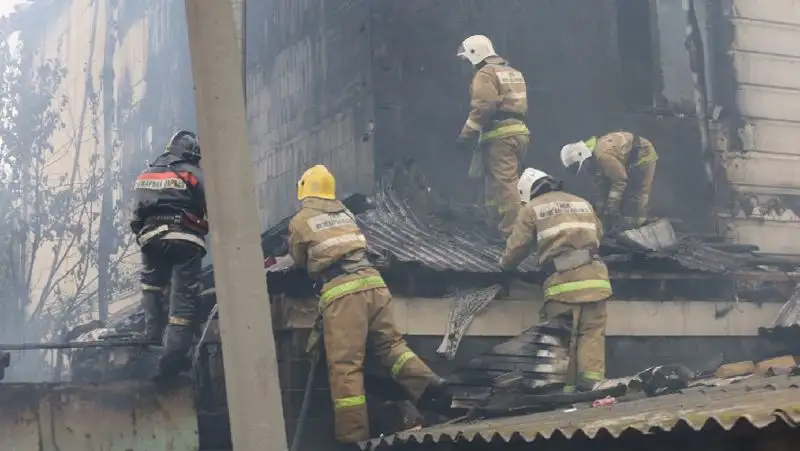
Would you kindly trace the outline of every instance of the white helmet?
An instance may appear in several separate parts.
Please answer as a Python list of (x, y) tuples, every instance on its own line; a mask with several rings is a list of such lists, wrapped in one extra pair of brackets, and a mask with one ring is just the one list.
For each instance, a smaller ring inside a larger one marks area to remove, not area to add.
[(551, 176), (544, 172), (533, 168), (527, 168), (522, 174), (517, 185), (521, 202), (526, 203), (530, 201), (535, 192), (534, 187), (537, 183), (546, 179), (552, 180)]
[(459, 57), (468, 60), (472, 65), (476, 65), (480, 63), (490, 56), (497, 56), (492, 43), (485, 35), (473, 35), (464, 40), (459, 47), (457, 55)]
[(577, 174), (582, 166), (583, 162), (591, 156), (592, 151), (584, 141), (577, 142), (568, 144), (562, 147), (560, 155), (562, 163), (568, 171), (573, 174)]

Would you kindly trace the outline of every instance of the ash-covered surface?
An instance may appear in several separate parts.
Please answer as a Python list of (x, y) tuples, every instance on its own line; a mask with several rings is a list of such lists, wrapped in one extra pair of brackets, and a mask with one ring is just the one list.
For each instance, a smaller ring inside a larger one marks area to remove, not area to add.
[(544, 441), (549, 439), (587, 437), (591, 439), (609, 435), (615, 438), (630, 430), (645, 434), (688, 427), (696, 432), (713, 425), (728, 430), (743, 421), (760, 429), (776, 423), (781, 423), (795, 427), (800, 419), (800, 376), (777, 376), (770, 378), (754, 378), (720, 387), (697, 387), (685, 389), (677, 393), (628, 401), (602, 407), (578, 406), (576, 410), (568, 409), (502, 419), (478, 421), (472, 423), (438, 426), (381, 437), (362, 443), (363, 450), (388, 450), (405, 444), (449, 441), (474, 442)]
[(758, 268), (757, 261), (751, 252), (730, 252), (718, 249), (697, 239), (690, 237), (680, 237), (677, 245), (669, 249), (664, 249), (657, 251), (645, 251), (634, 249), (621, 245), (615, 241), (607, 240), (604, 244), (612, 249), (607, 256), (612, 268), (615, 263), (619, 266), (631, 266), (635, 265), (639, 271), (646, 271), (651, 268), (657, 271), (697, 271), (715, 274), (730, 274), (738, 271), (749, 270), (764, 272), (769, 272), (769, 270)]
[(113, 381), (138, 380), (146, 380), (154, 374), (157, 367), (157, 360), (161, 353), (161, 348), (137, 346), (135, 342), (140, 340), (139, 334), (144, 330), (144, 312), (139, 309), (113, 322), (106, 327), (99, 327), (85, 332), (76, 338), (75, 342), (108, 340), (117, 341), (131, 341), (131, 347), (113, 347), (107, 348), (101, 347), (76, 349), (68, 351), (70, 380), (75, 383), (99, 383)]

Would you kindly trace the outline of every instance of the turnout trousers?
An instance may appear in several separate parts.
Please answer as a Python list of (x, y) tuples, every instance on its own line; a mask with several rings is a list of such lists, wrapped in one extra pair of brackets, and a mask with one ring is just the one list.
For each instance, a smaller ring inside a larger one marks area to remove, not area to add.
[[(619, 193), (621, 213), (624, 217), (630, 218), (635, 224), (641, 224), (647, 219), (649, 211), (649, 201), (657, 165), (657, 161), (652, 160), (639, 163), (627, 169), (622, 164), (607, 164), (603, 171), (613, 171), (615, 177), (627, 178), (627, 184), (623, 192)], [(615, 195), (610, 192), (612, 185), (611, 178), (604, 175), (595, 177), (595, 199), (594, 206), (598, 214), (603, 214), (609, 203), (609, 197)]]
[(366, 357), (376, 359), (406, 391), (412, 401), (417, 402), (428, 386), (436, 377), (426, 364), (408, 347), (393, 319), (390, 292), (385, 286), (347, 294), (324, 305), (322, 314), (324, 341), (330, 381), (331, 393), (334, 408), (336, 439), (343, 443), (354, 443), (370, 438), (368, 416), (364, 384), (364, 361)]
[(570, 303), (548, 300), (542, 308), (542, 320), (548, 320), (563, 315), (571, 315), (572, 323), (572, 331), (569, 350), (569, 365), (567, 370), (565, 392), (573, 391), (577, 388), (583, 390), (591, 389), (595, 383), (603, 380), (605, 376), (605, 336), (607, 315), (606, 310), (606, 300), (601, 301), (578, 303)]
[(526, 134), (520, 134), (506, 137), (496, 138), (484, 144), (486, 161), (485, 186), (485, 196), (487, 223), (490, 228), (499, 230), (504, 239), (510, 235), (521, 206), (517, 185), (519, 178), (519, 169), (526, 155), (530, 137)]
[[(143, 266), (140, 279), (143, 292), (143, 307), (145, 311), (146, 326), (145, 333), (148, 340), (161, 341), (163, 336), (165, 351), (160, 363), (161, 373), (177, 373), (187, 365), (189, 361), (187, 356), (192, 344), (194, 330), (197, 320), (200, 286), (201, 261), (205, 253), (205, 249), (189, 241), (156, 238), (142, 246), (142, 262)], [(166, 291), (170, 292), (168, 306), (164, 302)]]

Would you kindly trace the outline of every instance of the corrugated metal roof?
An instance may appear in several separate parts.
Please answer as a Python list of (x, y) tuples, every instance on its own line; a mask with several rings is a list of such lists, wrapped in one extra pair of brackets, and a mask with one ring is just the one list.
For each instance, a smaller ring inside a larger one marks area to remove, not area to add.
[[(433, 221), (423, 221), (401, 200), (390, 190), (384, 190), (376, 194), (375, 203), (376, 208), (360, 214), (358, 219), (364, 233), (367, 237), (370, 249), (403, 262), (413, 262), (434, 270), (485, 273), (502, 271), (498, 263), (503, 251), (502, 243), (492, 243), (484, 227), (474, 222), (462, 221), (456, 226), (443, 223), (437, 224)], [(535, 258), (529, 257), (519, 267), (520, 272), (536, 271)]]
[(571, 412), (556, 411), (503, 419), (482, 421), (469, 424), (447, 425), (400, 433), (371, 440), (360, 444), (363, 450), (387, 449), (393, 445), (409, 443), (460, 441), (522, 440), (528, 442), (559, 436), (570, 438), (578, 436), (594, 437), (607, 434), (616, 437), (631, 429), (646, 434), (658, 431), (668, 431), (683, 424), (697, 431), (709, 425), (717, 425), (729, 431), (739, 420), (745, 420), (760, 429), (780, 420), (795, 427), (800, 419), (800, 377), (780, 376), (766, 379), (750, 379), (722, 387), (701, 387), (686, 389), (681, 393), (618, 403), (611, 406), (594, 408), (586, 407)]
[[(406, 263), (413, 263), (433, 270), (478, 273), (496, 273), (501, 271), (498, 261), (503, 252), (504, 244), (491, 239), (484, 224), (476, 220), (475, 215), (468, 212), (460, 212), (447, 219), (439, 216), (421, 218), (401, 199), (390, 189), (377, 189), (370, 209), (363, 209), (363, 195), (357, 202), (348, 197), (344, 203), (359, 202), (359, 209), (353, 208), (363, 232), (366, 236), (370, 250), (388, 259)], [(638, 271), (647, 270), (648, 266), (661, 270), (665, 270), (664, 263), (671, 263), (675, 270), (688, 270), (722, 274), (734, 272), (742, 269), (753, 261), (751, 253), (734, 253), (721, 250), (699, 241), (684, 238), (678, 246), (665, 251), (651, 252), (639, 251), (612, 241), (607, 245), (616, 254), (604, 257), (610, 264), (632, 262)], [(285, 253), (281, 236), (288, 233), (287, 229), (290, 218), (286, 218), (261, 236), (265, 256), (277, 256)], [(517, 269), (521, 272), (535, 272), (537, 268), (535, 255), (530, 255)]]

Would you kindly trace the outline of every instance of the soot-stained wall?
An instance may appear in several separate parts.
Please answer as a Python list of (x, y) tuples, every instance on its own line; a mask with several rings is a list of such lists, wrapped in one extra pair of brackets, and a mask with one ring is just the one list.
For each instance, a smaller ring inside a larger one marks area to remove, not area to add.
[[(262, 219), (269, 226), (294, 210), (295, 180), (309, 165), (331, 162), (341, 190), (369, 190), (375, 176), (392, 163), (408, 156), (419, 162), (432, 186), (447, 199), (460, 202), (474, 201), (483, 183), (467, 180), (468, 155), (455, 150), (454, 141), (465, 119), (469, 102), (468, 88), (474, 70), (454, 55), (461, 40), (472, 34), (485, 34), (493, 40), (499, 53), (525, 73), (528, 85), (532, 139), (526, 162), (566, 179), (568, 188), (586, 195), (588, 181), (565, 176), (557, 154), (564, 143), (623, 128), (634, 129), (654, 142), (661, 156), (651, 203), (654, 215), (676, 217), (695, 222), (708, 217), (711, 205), (703, 170), (696, 120), (629, 112), (665, 96), (657, 42), (667, 39), (683, 40), (679, 26), (664, 27), (671, 36), (658, 36), (657, 12), (636, 7), (635, 0), (559, 0), (453, 0), (446, 2), (424, 1), (269, 0), (248, 5), (247, 77), (250, 130), (259, 176)], [(692, 77), (683, 65), (676, 76)], [(676, 13), (669, 20), (683, 20)]]
[(296, 181), (305, 169), (316, 164), (326, 164), (336, 176), (338, 192), (368, 191), (372, 188), (373, 172), (371, 139), (369, 133), (372, 116), (368, 11), (367, 0), (265, 0), (257, 2), (248, 2), (246, 17), (246, 80), (249, 133), (254, 156), (261, 216), (264, 226), (273, 224), (297, 210)]

